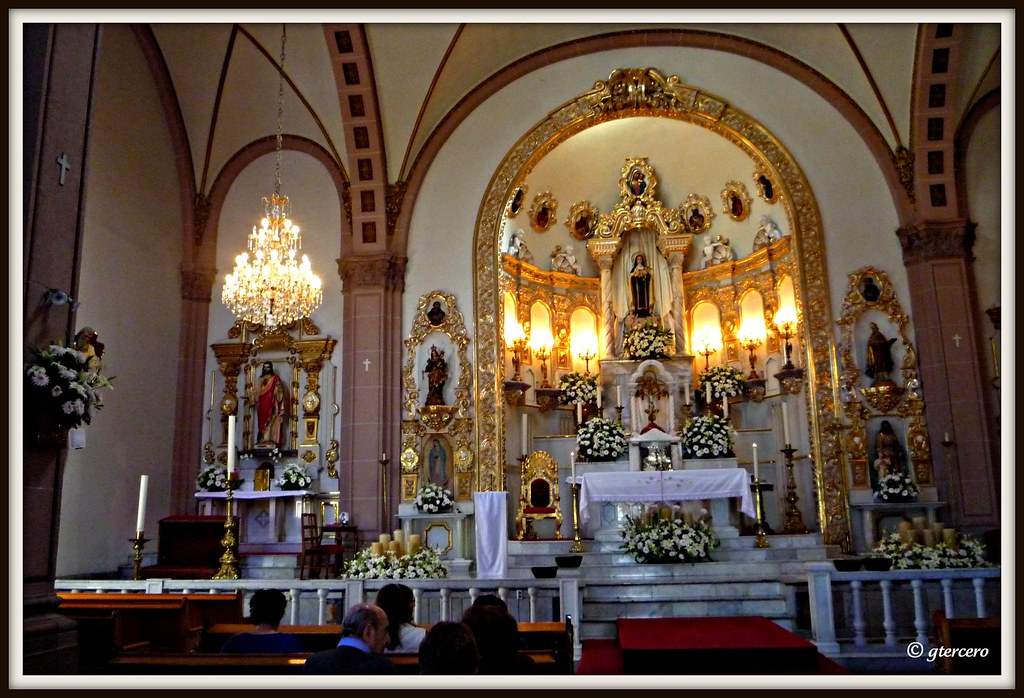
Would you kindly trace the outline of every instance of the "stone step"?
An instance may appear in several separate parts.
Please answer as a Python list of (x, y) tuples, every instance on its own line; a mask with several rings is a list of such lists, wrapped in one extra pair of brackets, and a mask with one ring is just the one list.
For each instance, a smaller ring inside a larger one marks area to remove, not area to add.
[[(588, 622), (585, 617), (580, 632), (581, 640), (600, 639), (615, 639), (617, 636), (617, 628), (615, 621), (594, 621)], [(789, 618), (770, 618), (773, 622), (786, 629), (792, 631), (794, 630), (794, 621)]]
[[(555, 541), (513, 541), (508, 542), (508, 554), (570, 555), (571, 540)], [(771, 548), (802, 548), (822, 546), (820, 534), (811, 533), (800, 535), (772, 535), (767, 537)], [(584, 538), (583, 543), (586, 553), (614, 551), (621, 545), (621, 541), (604, 542)], [(722, 539), (719, 550), (732, 549), (742, 549), (754, 547), (754, 536), (738, 536), (740, 537)], [(834, 550), (838, 553), (838, 546), (823, 546)]]
[[(794, 561), (824, 561), (830, 559), (831, 551), (825, 545), (812, 548), (781, 548), (717, 549), (710, 552), (712, 560), (720, 562)], [(580, 567), (588, 567), (596, 565), (628, 565), (637, 564), (631, 555), (621, 551), (609, 551), (586, 553)], [(534, 566), (547, 566), (556, 564), (554, 555), (535, 555), (520, 554), (509, 556), (509, 567), (528, 568)]]
[(784, 598), (768, 599), (685, 601), (658, 601), (619, 603), (602, 603), (584, 602), (583, 618), (585, 622), (589, 620), (599, 621), (620, 618), (738, 616), (790, 617), (791, 613)]
[(699, 582), (682, 584), (634, 585), (587, 585), (583, 591), (584, 602), (613, 602), (628, 603), (638, 601), (690, 601), (750, 599), (786, 599), (786, 586), (777, 582), (721, 583)]

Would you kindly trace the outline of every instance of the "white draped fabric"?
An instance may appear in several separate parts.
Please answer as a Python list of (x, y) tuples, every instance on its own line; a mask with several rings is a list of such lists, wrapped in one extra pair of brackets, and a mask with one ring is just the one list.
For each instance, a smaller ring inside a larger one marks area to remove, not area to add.
[(582, 485), (580, 495), (580, 521), (586, 525), (589, 517), (589, 505), (598, 502), (669, 502), (740, 497), (740, 510), (752, 518), (755, 514), (748, 473), (741, 467), (720, 469), (626, 472), (590, 473), (581, 476)]
[(507, 520), (507, 506), (508, 492), (474, 492), (474, 510), (477, 578), (506, 578), (507, 564), (508, 531)]

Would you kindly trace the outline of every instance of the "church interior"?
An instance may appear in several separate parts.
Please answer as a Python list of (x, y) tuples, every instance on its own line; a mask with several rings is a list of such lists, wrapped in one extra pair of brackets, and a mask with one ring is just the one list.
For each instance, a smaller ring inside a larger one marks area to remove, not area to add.
[[(427, 629), (465, 617), (481, 597), (494, 594), (518, 623), (521, 654), (556, 687), (633, 674), (710, 674), (724, 685), (740, 674), (811, 674), (826, 685), (860, 674), (899, 679), (970, 673), (978, 686), (1013, 673), (999, 635), (1012, 625), (1012, 584), (1001, 585), (1010, 441), (1002, 440), (1004, 354), (1001, 327), (1008, 204), (1002, 186), (1013, 177), (1000, 104), (1013, 19), (991, 12), (972, 22), (844, 21), (843, 16), (754, 24), (735, 11), (716, 21), (603, 22), (462, 20), (450, 12), (428, 22), (51, 22), (25, 14), (14, 27), (22, 136), (23, 237), (20, 294), (23, 352), (10, 360), (23, 408), (14, 440), (20, 535), (12, 532), (12, 605), (21, 615), (19, 678), (298, 674), (310, 653), (336, 646), (346, 615), (394, 581), (413, 589), (412, 623)], [(302, 638), (304, 652), (284, 657), (220, 654), (220, 642), (248, 622), (248, 603), (258, 589), (280, 590), (288, 601), (280, 630)], [(391, 658), (398, 674), (426, 673), (422, 651)]]

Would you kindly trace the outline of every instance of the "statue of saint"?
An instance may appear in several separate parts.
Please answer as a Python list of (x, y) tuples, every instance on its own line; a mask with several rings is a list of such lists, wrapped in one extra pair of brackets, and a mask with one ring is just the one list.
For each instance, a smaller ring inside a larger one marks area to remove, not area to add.
[(266, 361), (262, 366), (257, 395), (257, 421), (259, 439), (257, 445), (283, 447), (286, 434), (286, 428), (288, 412), (288, 392), (283, 380), (275, 373), (272, 362)]
[(432, 446), (427, 456), (428, 466), (428, 479), (430, 483), (441, 485), (446, 485), (448, 480), (447, 473), (447, 455), (445, 450), (440, 443), (439, 439), (435, 438), (432, 442)]
[(94, 372), (98, 372), (102, 366), (102, 358), (105, 346), (104, 344), (98, 341), (98, 334), (92, 327), (85, 327), (75, 335), (75, 348), (86, 355), (88, 369)]
[(578, 275), (580, 274), (580, 266), (573, 252), (571, 245), (566, 245), (564, 248), (557, 244), (551, 255), (551, 267), (553, 271)]
[(533, 263), (533, 257), (524, 240), (524, 232), (521, 230), (517, 230), (512, 233), (509, 242), (508, 254), (529, 263)]
[(645, 256), (641, 253), (635, 256), (630, 273), (631, 313), (639, 318), (651, 316), (653, 311), (652, 282), (651, 269), (647, 264)]
[(448, 374), (448, 366), (443, 353), (436, 345), (431, 347), (431, 353), (423, 372), (427, 375), (428, 385), (428, 392), (425, 405), (444, 405), (444, 389)]
[(889, 420), (883, 420), (875, 440), (876, 459), (873, 463), (879, 479), (889, 474), (902, 472), (903, 450)]
[(889, 373), (893, 370), (894, 364), (891, 353), (892, 344), (896, 342), (896, 338), (887, 339), (880, 331), (877, 324), (873, 322), (870, 324), (871, 333), (867, 341), (867, 365), (864, 374), (873, 379), (872, 385), (876, 385), (880, 382), (889, 380)]
[(756, 250), (765, 247), (778, 240), (782, 237), (782, 233), (777, 224), (768, 216), (761, 216), (760, 223), (753, 240), (753, 249)]

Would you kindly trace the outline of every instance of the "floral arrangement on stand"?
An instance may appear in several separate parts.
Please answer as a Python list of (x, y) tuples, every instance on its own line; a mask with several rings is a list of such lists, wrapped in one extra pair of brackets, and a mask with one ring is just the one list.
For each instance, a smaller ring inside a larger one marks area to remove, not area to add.
[(715, 458), (725, 458), (733, 455), (733, 440), (729, 419), (712, 414), (694, 417), (686, 426), (682, 433), (682, 441), (685, 457), (710, 459)]
[(931, 545), (905, 542), (897, 532), (883, 538), (874, 549), (877, 553), (892, 560), (892, 569), (928, 569), (985, 567), (990, 565), (985, 559), (985, 548), (983, 543), (968, 535), (959, 535), (959, 547), (953, 547), (944, 542)]
[(711, 388), (713, 401), (721, 400), (723, 396), (734, 397), (742, 395), (744, 376), (740, 371), (730, 366), (715, 366), (702, 372), (699, 377), (699, 391), (702, 396), (706, 396), (707, 392), (706, 386), (710, 384)]
[(577, 456), (589, 462), (615, 461), (627, 451), (627, 445), (625, 431), (621, 424), (601, 417), (594, 417), (579, 427), (577, 434)]
[(419, 511), (427, 513), (442, 513), (450, 510), (454, 503), (453, 493), (440, 485), (429, 483), (422, 486), (417, 493), (415, 500), (415, 505)]
[(313, 480), (302, 465), (293, 463), (286, 466), (282, 473), (276, 481), (279, 487), (283, 490), (303, 490), (312, 484)]
[(581, 374), (577, 372), (571, 372), (561, 376), (559, 383), (561, 394), (560, 398), (563, 404), (580, 404), (587, 405), (596, 402), (597, 394), (597, 382), (595, 376), (588, 374)]
[(634, 327), (626, 332), (623, 342), (623, 353), (626, 358), (634, 360), (655, 359), (667, 357), (669, 349), (673, 344), (674, 338), (671, 330), (665, 329), (652, 322), (648, 322)]
[(204, 468), (199, 474), (196, 480), (197, 488), (204, 491), (213, 492), (225, 491), (227, 487), (227, 473), (226, 468), (214, 465)]
[(58, 429), (73, 429), (91, 423), (92, 413), (101, 409), (103, 405), (100, 389), (112, 388), (112, 378), (101, 376), (95, 362), (91, 366), (89, 354), (55, 343), (47, 347), (32, 349), (32, 359), (25, 369), (27, 379), (26, 402), (26, 414), (36, 415)]
[(888, 473), (880, 478), (874, 492), (875, 499), (886, 503), (897, 502), (915, 502), (919, 493), (918, 485), (904, 472)]
[(390, 550), (375, 555), (370, 547), (363, 549), (351, 560), (345, 563), (342, 576), (349, 579), (414, 579), (447, 577), (448, 571), (436, 550), (429, 547), (423, 547), (414, 553), (400, 556)]
[(626, 523), (621, 533), (624, 540), (622, 549), (633, 556), (636, 562), (657, 564), (662, 563), (710, 561), (710, 551), (719, 546), (719, 541), (707, 519), (688, 520), (678, 516), (666, 518), (639, 517), (627, 516)]

